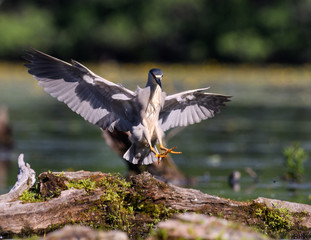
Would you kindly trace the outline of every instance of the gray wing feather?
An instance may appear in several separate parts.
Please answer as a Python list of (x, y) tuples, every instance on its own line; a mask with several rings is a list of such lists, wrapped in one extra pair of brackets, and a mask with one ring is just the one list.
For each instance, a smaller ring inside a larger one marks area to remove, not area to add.
[(220, 107), (225, 106), (225, 102), (230, 101), (229, 98), (232, 96), (219, 95), (221, 94), (206, 93), (207, 88), (200, 89), (192, 90), (166, 96), (164, 105), (160, 113), (159, 119), (159, 123), (163, 131), (166, 131), (172, 128), (181, 126), (185, 126), (197, 123), (203, 120), (213, 117), (215, 113), (220, 112)]
[[(132, 112), (136, 110), (132, 106), (132, 101), (135, 96), (134, 92), (122, 87), (96, 75), (81, 64), (73, 60), (70, 64), (33, 49), (27, 52), (25, 59), (31, 62), (24, 65), (29, 68), (28, 72), (34, 76), (38, 81), (39, 85), (43, 87), (45, 91), (60, 101), (65, 103), (75, 112), (81, 115), (84, 119), (105, 129), (111, 125), (116, 126), (119, 130), (128, 131), (132, 122), (137, 115)], [(113, 99), (114, 95), (119, 97)]]

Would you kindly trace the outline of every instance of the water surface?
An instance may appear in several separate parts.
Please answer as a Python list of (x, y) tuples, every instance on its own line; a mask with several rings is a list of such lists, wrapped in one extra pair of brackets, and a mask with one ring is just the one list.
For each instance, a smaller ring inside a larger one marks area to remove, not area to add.
[[(211, 91), (235, 96), (216, 118), (182, 129), (168, 140), (168, 146), (176, 146), (183, 154), (172, 156), (184, 175), (198, 179), (198, 185), (193, 186), (207, 193), (239, 200), (249, 200), (260, 196), (307, 203), (311, 203), (311, 163), (309, 157), (304, 166), (305, 170), (304, 183), (293, 186), (282, 179), (285, 170), (283, 152), (286, 146), (299, 142), (306, 152), (311, 156), (311, 84), (306, 80), (311, 74), (307, 67), (300, 70), (293, 68), (247, 68), (239, 66), (219, 66), (211, 67), (174, 65), (162, 68), (165, 75), (163, 86), (169, 93), (208, 85), (212, 87)], [(13, 73), (8, 66), (5, 74), (0, 75), (0, 103), (8, 106), (14, 135), (15, 146), (6, 184), (0, 191), (5, 193), (15, 182), (17, 171), (17, 157), (19, 153), (25, 153), (25, 159), (37, 173), (49, 170), (53, 171), (82, 170), (126, 173), (126, 168), (123, 160), (107, 147), (98, 128), (90, 124), (74, 113), (66, 106), (42, 91), (33, 78), (24, 73), (24, 69), (19, 67)], [(116, 67), (117, 66), (95, 65), (95, 71), (109, 79), (135, 89), (136, 84), (144, 85), (149, 66), (141, 65), (131, 69), (128, 65)], [(241, 172), (240, 191), (235, 191), (228, 185), (228, 176), (234, 171)], [(247, 173), (246, 168), (253, 170), (259, 177), (257, 182)], [(102, 72), (109, 72), (109, 76), (106, 75)], [(126, 82), (127, 76), (132, 77)]]

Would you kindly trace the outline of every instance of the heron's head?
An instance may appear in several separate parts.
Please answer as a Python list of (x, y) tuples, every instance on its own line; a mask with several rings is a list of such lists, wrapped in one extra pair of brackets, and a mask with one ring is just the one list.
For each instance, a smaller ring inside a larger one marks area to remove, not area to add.
[(162, 89), (162, 86), (161, 81), (163, 76), (163, 72), (159, 69), (154, 68), (149, 71), (148, 78), (148, 83), (151, 84), (156, 84), (160, 86)]

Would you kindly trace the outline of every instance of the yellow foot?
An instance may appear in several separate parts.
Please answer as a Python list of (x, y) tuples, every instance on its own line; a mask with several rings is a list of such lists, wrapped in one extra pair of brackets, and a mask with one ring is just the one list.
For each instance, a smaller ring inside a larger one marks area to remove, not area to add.
[(156, 156), (158, 159), (158, 164), (160, 164), (162, 158), (166, 158), (167, 156), (167, 154), (165, 153), (157, 153)]
[(155, 157), (159, 158), (158, 159), (158, 164), (159, 164), (161, 159), (167, 157), (167, 153), (157, 153), (157, 151), (152, 147), (150, 147), (151, 151), (155, 153)]
[(176, 146), (170, 149), (167, 148), (163, 146), (160, 146), (161, 149), (166, 151), (167, 152), (163, 153), (167, 155), (169, 153), (176, 154), (180, 154), (183, 152), (177, 152), (172, 150), (176, 149)]
[(170, 153), (175, 154), (179, 154), (183, 153), (181, 152), (172, 151), (177, 147), (174, 147), (170, 149), (167, 148), (163, 146), (160, 146), (161, 151), (162, 150), (166, 150), (165, 151), (164, 153), (157, 153), (155, 149), (152, 147), (150, 147), (151, 151), (155, 153), (155, 157), (159, 158), (158, 159), (158, 164), (160, 163), (161, 159), (167, 157), (167, 155)]
[(161, 159), (167, 157), (167, 154), (165, 153), (156, 153), (156, 156), (154, 156), (158, 158), (158, 164), (160, 164)]

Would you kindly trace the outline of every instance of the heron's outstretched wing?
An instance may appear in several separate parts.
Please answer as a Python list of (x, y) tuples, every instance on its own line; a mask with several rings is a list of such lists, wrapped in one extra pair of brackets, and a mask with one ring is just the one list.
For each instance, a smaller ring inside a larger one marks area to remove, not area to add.
[(60, 101), (65, 103), (75, 112), (79, 114), (90, 123), (95, 124), (104, 129), (116, 127), (119, 130), (127, 131), (131, 125), (130, 123), (137, 114), (133, 113), (135, 110), (132, 105), (135, 93), (123, 87), (98, 76), (76, 61), (72, 60), (72, 64), (65, 62), (34, 49), (31, 49), (24, 58), (31, 63), (24, 65), (29, 68), (28, 72), (36, 78), (45, 91)]
[(159, 123), (163, 131), (165, 131), (175, 127), (181, 126), (185, 126), (200, 122), (201, 121), (213, 117), (215, 113), (219, 112), (221, 106), (225, 106), (225, 102), (229, 101), (230, 96), (220, 95), (221, 94), (208, 93), (204, 92), (209, 88), (203, 88), (201, 89), (191, 90), (171, 95), (166, 96), (165, 101), (163, 108), (160, 113), (159, 119)]

